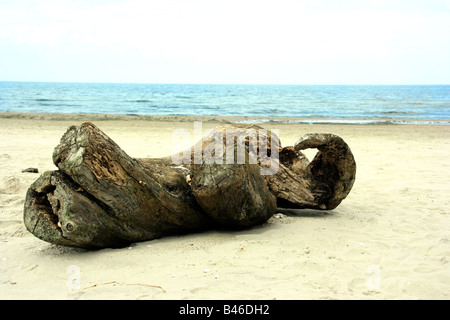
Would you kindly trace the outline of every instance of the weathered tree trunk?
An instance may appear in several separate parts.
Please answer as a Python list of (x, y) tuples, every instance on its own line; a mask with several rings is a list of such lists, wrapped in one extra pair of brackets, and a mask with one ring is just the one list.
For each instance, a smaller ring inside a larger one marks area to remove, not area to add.
[(98, 248), (110, 246), (121, 246), (131, 243), (127, 228), (109, 212), (109, 208), (86, 192), (68, 176), (60, 171), (47, 171), (36, 181), (31, 186), (26, 195), (24, 221), (27, 229), (37, 237), (48, 242), (63, 245), (87, 248)]
[[(253, 125), (223, 125), (215, 128), (211, 134), (204, 137), (200, 142), (204, 158), (201, 164), (195, 164), (190, 165), (191, 186), (193, 194), (200, 205), (214, 220), (226, 227), (238, 228), (255, 226), (266, 221), (276, 212), (276, 198), (270, 191), (261, 173), (261, 163), (259, 148), (260, 144), (271, 150), (273, 142), (270, 138), (270, 133), (266, 135), (260, 134), (257, 129), (263, 129)], [(223, 148), (221, 154), (215, 154), (214, 160), (220, 163), (208, 163), (208, 152), (216, 153), (218, 146)], [(195, 156), (195, 145), (192, 152), (192, 161)], [(273, 147), (278, 149), (278, 142)], [(253, 164), (249, 156), (253, 156)]]
[(53, 243), (90, 248), (112, 247), (121, 246), (127, 243), (152, 239), (165, 235), (198, 230), (211, 226), (213, 222), (198, 205), (185, 179), (187, 168), (167, 166), (165, 160), (144, 163), (130, 157), (108, 137), (91, 123), (86, 123), (79, 127), (70, 127), (53, 153), (53, 161), (60, 171), (47, 174), (33, 184), (28, 192), (25, 207), (25, 223), (28, 229), (39, 238)]
[[(256, 126), (236, 125), (226, 125), (218, 127), (190, 150), (191, 162), (175, 165), (170, 157), (157, 159), (132, 159), (106, 135), (91, 123), (86, 123), (78, 127), (70, 127), (54, 150), (53, 159), (59, 170), (45, 173), (28, 189), (24, 211), (24, 219), (27, 229), (40, 239), (57, 244), (87, 248), (118, 247), (133, 242), (153, 239), (166, 235), (189, 232), (217, 227), (239, 228), (252, 226), (263, 223), (275, 213), (277, 204), (284, 207), (330, 209), (334, 208), (348, 195), (354, 181), (356, 166), (350, 150), (343, 140), (333, 135), (309, 135), (299, 140), (294, 147), (279, 148), (278, 137)], [(310, 147), (318, 148), (319, 152), (310, 164), (299, 150)], [(279, 156), (271, 160), (277, 170), (263, 175), (263, 168), (268, 165), (263, 158), (271, 153)], [(239, 149), (239, 140), (233, 140), (240, 134), (245, 136), (248, 132), (257, 133), (255, 137), (248, 135), (243, 142), (244, 149)], [(200, 161), (194, 161), (199, 150), (202, 157), (208, 153), (215, 159), (201, 157)], [(214, 147), (223, 144), (232, 148), (222, 149), (222, 153)], [(240, 151), (244, 158), (238, 159)]]

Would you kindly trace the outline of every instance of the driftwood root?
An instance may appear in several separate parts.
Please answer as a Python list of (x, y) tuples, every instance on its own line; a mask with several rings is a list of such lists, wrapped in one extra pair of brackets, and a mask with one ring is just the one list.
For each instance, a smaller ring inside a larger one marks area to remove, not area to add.
[[(215, 162), (210, 159), (175, 164), (170, 157), (153, 159), (135, 159), (126, 154), (118, 145), (92, 123), (85, 123), (78, 127), (72, 126), (67, 130), (53, 154), (53, 160), (58, 170), (44, 173), (32, 184), (27, 192), (24, 209), (24, 222), (28, 230), (37, 237), (48, 242), (62, 245), (87, 248), (121, 247), (133, 242), (149, 240), (163, 236), (220, 227), (235, 228), (251, 227), (265, 222), (275, 213), (277, 206), (295, 208), (334, 209), (349, 193), (355, 180), (356, 164), (349, 147), (340, 137), (330, 134), (308, 134), (301, 138), (295, 145), (281, 148), (278, 137), (273, 133), (255, 125), (226, 125), (217, 127), (211, 134), (187, 151), (193, 161), (199, 153), (213, 155)], [(307, 148), (318, 148), (318, 153), (310, 163), (301, 151)], [(213, 141), (228, 147), (213, 149)]]

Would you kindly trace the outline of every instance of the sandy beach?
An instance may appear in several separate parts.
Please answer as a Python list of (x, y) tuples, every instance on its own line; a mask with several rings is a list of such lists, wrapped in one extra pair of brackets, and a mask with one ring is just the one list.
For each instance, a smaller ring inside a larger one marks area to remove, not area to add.
[[(166, 156), (172, 153), (171, 134), (177, 128), (194, 129), (193, 121), (202, 121), (204, 131), (226, 121), (241, 120), (223, 117), (132, 116), (41, 114), (0, 113), (0, 299), (450, 299), (450, 125), (394, 125), (288, 124), (266, 122), (261, 125), (268, 129), (278, 129), (282, 146), (291, 145), (305, 133), (333, 133), (342, 137), (350, 146), (357, 163), (356, 181), (350, 194), (335, 210), (327, 211), (279, 209), (277, 214), (261, 226), (241, 231), (210, 231), (136, 243), (124, 248), (89, 251), (52, 245), (38, 239), (26, 231), (22, 220), (25, 195), (28, 188), (44, 171), (57, 169), (52, 162), (52, 151), (69, 126), (91, 120), (131, 156), (137, 158)], [(39, 168), (39, 174), (21, 172), (28, 167)]]

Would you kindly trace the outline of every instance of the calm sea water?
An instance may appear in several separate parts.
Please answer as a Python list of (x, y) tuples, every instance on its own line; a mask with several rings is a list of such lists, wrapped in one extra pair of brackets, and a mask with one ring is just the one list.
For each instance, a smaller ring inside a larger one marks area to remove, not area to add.
[(154, 115), (208, 115), (264, 117), (298, 117), (310, 119), (305, 121), (313, 122), (318, 118), (322, 122), (350, 122), (371, 123), (382, 119), (398, 123), (411, 120), (421, 123), (434, 123), (437, 119), (442, 124), (450, 124), (450, 85), (412, 86), (363, 86), (293, 85), (212, 85), (136, 84), (58, 83), (23, 82), (0, 82), (0, 112), (86, 113)]

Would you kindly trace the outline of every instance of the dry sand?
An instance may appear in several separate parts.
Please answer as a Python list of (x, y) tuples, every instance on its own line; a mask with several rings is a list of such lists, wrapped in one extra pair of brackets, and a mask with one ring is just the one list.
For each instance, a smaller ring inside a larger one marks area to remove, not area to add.
[(133, 244), (127, 248), (90, 251), (55, 246), (39, 240), (26, 231), (22, 221), (24, 199), (27, 188), (39, 175), (21, 172), (24, 168), (37, 167), (42, 172), (55, 169), (51, 159), (52, 152), (67, 127), (89, 120), (95, 123), (133, 157), (157, 157), (172, 153), (171, 135), (173, 130), (180, 127), (193, 130), (193, 120), (203, 120), (203, 128), (208, 129), (228, 119), (216, 117), (144, 117), (130, 116), (13, 114), (3, 113), (0, 117), (0, 299), (450, 299), (450, 126), (414, 125), (317, 125), (266, 123), (262, 125), (269, 129), (278, 129), (282, 145), (291, 145), (304, 134), (310, 132), (327, 132), (339, 135), (350, 145), (357, 162), (357, 179), (349, 196), (334, 211), (322, 212), (312, 210), (280, 211), (264, 225), (238, 232), (216, 231), (169, 237)]

